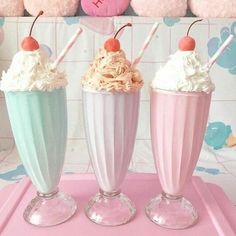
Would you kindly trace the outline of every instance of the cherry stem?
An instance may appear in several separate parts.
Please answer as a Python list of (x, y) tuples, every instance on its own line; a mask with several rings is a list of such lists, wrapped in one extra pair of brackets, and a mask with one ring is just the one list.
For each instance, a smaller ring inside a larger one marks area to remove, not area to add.
[(132, 24), (131, 23), (127, 23), (127, 24), (120, 28), (117, 32), (114, 37), (115, 40), (116, 38), (123, 28), (124, 29), (126, 27), (132, 27)]
[(193, 25), (197, 23), (198, 22), (203, 21), (203, 19), (199, 19), (201, 20), (197, 20), (192, 23), (189, 27), (187, 32), (187, 36), (189, 36), (190, 31)]
[(32, 35), (32, 31), (35, 23), (40, 16), (43, 15), (44, 12), (42, 11), (40, 11), (34, 20), (30, 29), (29, 37), (30, 36)]

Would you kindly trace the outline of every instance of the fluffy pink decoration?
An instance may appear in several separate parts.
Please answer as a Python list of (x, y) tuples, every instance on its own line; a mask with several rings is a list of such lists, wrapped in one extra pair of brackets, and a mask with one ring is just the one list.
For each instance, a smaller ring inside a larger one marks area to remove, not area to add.
[(81, 0), (81, 4), (83, 9), (85, 13), (91, 16), (115, 16), (120, 15), (128, 8), (130, 1), (131, 0)]
[(0, 0), (0, 16), (22, 16), (24, 15), (24, 11), (23, 0)]
[(44, 16), (74, 16), (76, 13), (78, 9), (79, 4), (79, 0), (24, 0), (25, 9), (32, 15), (35, 16), (39, 13), (40, 9), (44, 11)]
[(179, 16), (184, 16), (186, 15), (187, 5), (187, 0), (131, 0), (131, 5), (136, 13), (141, 16), (161, 17), (166, 16), (174, 16), (172, 17)]
[(189, 0), (189, 5), (193, 13), (198, 16), (203, 18), (216, 17), (236, 17), (236, 0)]

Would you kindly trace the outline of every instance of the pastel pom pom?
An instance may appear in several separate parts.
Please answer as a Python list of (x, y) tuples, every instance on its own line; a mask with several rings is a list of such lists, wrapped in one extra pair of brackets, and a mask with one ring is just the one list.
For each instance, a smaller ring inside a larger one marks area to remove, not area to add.
[(224, 18), (228, 17), (229, 18), (236, 17), (236, 1), (234, 0), (189, 0), (189, 5), (191, 9), (192, 12), (196, 15), (202, 18), (224, 17)]
[(125, 12), (129, 5), (130, 1), (131, 0), (81, 0), (81, 4), (82, 8), (87, 15), (94, 16), (99, 16), (103, 17), (110, 16), (116, 16), (120, 15)]
[(0, 3), (0, 16), (23, 16), (24, 14), (24, 9), (23, 0), (2, 0)]
[(76, 13), (78, 9), (79, 5), (79, 0), (24, 0), (24, 4), (26, 9), (31, 15), (36, 16), (40, 10), (43, 10), (44, 12), (44, 16), (74, 16)]
[(174, 17), (186, 16), (187, 6), (187, 0), (131, 0), (131, 5), (133, 9), (137, 14), (138, 15), (142, 16), (161, 17), (167, 16)]

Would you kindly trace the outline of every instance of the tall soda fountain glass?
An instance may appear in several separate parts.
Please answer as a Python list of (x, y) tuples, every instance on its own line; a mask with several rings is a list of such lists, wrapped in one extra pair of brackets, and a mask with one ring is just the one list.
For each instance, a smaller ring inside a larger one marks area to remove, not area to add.
[(159, 177), (163, 192), (160, 196), (152, 200), (146, 209), (147, 214), (153, 221), (162, 226), (175, 229), (184, 228), (188, 227), (195, 223), (198, 217), (197, 212), (189, 201), (186, 200), (183, 196), (184, 189), (186, 184), (190, 179), (197, 163), (201, 149), (208, 118), (211, 97), (211, 93), (199, 92), (176, 92), (157, 89), (152, 89), (151, 94), (151, 134), (153, 153)]
[(150, 201), (146, 208), (146, 214), (152, 221), (161, 226), (172, 229), (181, 229), (186, 228), (196, 223), (198, 216), (197, 211), (190, 202), (183, 197), (185, 185), (190, 180), (198, 160), (202, 145), (208, 117), (211, 100), (211, 96), (214, 86), (209, 77), (209, 67), (203, 66), (195, 50), (195, 42), (193, 38), (187, 36), (180, 41), (178, 52), (172, 55), (166, 65), (156, 73), (156, 77), (152, 83), (151, 88), (151, 136), (153, 153), (163, 193)]
[[(53, 226), (64, 222), (70, 218), (75, 212), (77, 207), (75, 202), (71, 197), (64, 193), (59, 191), (58, 186), (62, 172), (64, 162), (67, 136), (67, 114), (66, 95), (65, 88), (67, 84), (64, 73), (59, 72), (57, 69), (51, 70), (52, 64), (46, 53), (40, 49), (37, 41), (33, 37), (29, 36), (22, 43), (22, 50), (15, 55), (8, 71), (3, 73), (1, 88), (5, 93), (8, 112), (17, 148), (24, 166), (37, 190), (37, 195), (28, 205), (23, 215), (25, 220), (29, 223), (38, 226)], [(38, 17), (43, 13), (41, 11)]]
[[(125, 54), (120, 48), (120, 44), (115, 35), (113, 39), (108, 40), (105, 44), (104, 48), (100, 49), (93, 63), (89, 68), (82, 80), (83, 90), (83, 105), (86, 133), (89, 152), (91, 160), (100, 189), (99, 193), (90, 200), (85, 209), (86, 215), (95, 223), (108, 226), (114, 226), (124, 224), (131, 220), (134, 216), (136, 211), (135, 207), (131, 200), (121, 192), (121, 185), (126, 175), (132, 155), (135, 141), (139, 112), (140, 90), (143, 84), (143, 82), (138, 71), (132, 67), (130, 62), (126, 59)], [(129, 23), (125, 26), (132, 26)]]

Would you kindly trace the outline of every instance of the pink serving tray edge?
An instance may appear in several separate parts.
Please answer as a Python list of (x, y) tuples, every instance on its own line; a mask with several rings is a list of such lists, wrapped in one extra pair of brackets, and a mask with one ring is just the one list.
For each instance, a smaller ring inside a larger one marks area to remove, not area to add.
[[(221, 188), (215, 185), (211, 184), (206, 184), (198, 177), (193, 177), (192, 184), (196, 190), (200, 197), (203, 204), (207, 210), (209, 216), (213, 225), (220, 236), (232, 236), (236, 235), (236, 208), (232, 204)], [(7, 236), (11, 236), (8, 232), (8, 234), (1, 233), (5, 231), (4, 229), (7, 228), (12, 216), (17, 208), (18, 204), (22, 201), (29, 188), (32, 188), (30, 180), (28, 178), (24, 178), (20, 183), (8, 186), (1, 191), (0, 190), (0, 235)], [(89, 181), (96, 182), (93, 174), (72, 174), (68, 175), (64, 175), (62, 178), (62, 182), (73, 181)], [(126, 181), (138, 182), (145, 181), (151, 181), (150, 183), (157, 181), (157, 175), (153, 174), (129, 174), (126, 179)], [(171, 232), (176, 232), (174, 235), (182, 235), (180, 234), (175, 231), (165, 231), (168, 232), (162, 235), (171, 235)], [(54, 235), (49, 233), (47, 234), (44, 233), (36, 235)], [(97, 225), (92, 224), (88, 227), (97, 227)], [(78, 213), (83, 214), (81, 207)], [(154, 224), (150, 222), (150, 228)], [(107, 228), (102, 227), (105, 232)], [(67, 233), (65, 231), (65, 235), (71, 235)], [(29, 229), (33, 226), (28, 225)], [(64, 224), (64, 228), (66, 228), (66, 224)], [(41, 229), (37, 232), (43, 231)], [(121, 228), (118, 227), (117, 230)], [(145, 205), (141, 206), (144, 207)]]

